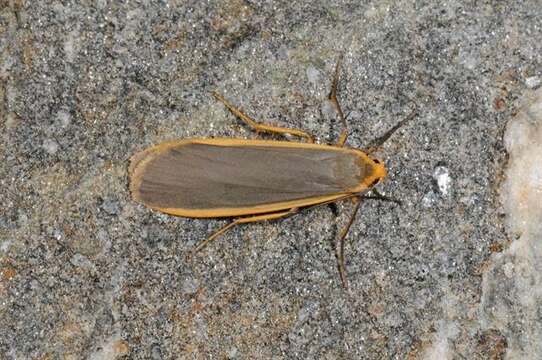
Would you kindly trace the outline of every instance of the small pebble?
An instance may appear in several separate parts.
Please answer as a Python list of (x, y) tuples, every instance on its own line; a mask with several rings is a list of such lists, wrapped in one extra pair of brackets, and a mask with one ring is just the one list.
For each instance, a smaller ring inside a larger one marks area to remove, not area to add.
[(50, 139), (47, 139), (43, 142), (42, 147), (48, 154), (53, 155), (58, 151), (59, 147), (58, 143), (54, 140)]
[(536, 76), (532, 76), (525, 79), (525, 82), (526, 86), (532, 89), (535, 88), (540, 85), (541, 81), (540, 77)]

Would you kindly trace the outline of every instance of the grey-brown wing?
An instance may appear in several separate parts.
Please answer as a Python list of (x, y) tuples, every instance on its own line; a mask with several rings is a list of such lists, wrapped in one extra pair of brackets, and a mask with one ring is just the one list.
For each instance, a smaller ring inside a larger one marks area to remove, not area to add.
[(355, 154), (324, 149), (245, 145), (233, 146), (224, 146), (196, 143), (187, 143), (155, 153), (150, 152), (148, 161), (141, 161), (143, 169), (137, 169), (137, 179), (132, 179), (132, 190), (142, 202), (150, 206), (164, 208), (205, 209), (246, 207), (306, 198), (343, 192), (357, 185), (364, 175), (359, 163), (359, 158)]

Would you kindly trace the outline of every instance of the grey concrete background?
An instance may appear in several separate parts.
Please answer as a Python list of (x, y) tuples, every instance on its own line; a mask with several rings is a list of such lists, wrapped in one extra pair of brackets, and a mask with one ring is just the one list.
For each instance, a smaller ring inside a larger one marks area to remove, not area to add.
[[(500, 324), (498, 310), (493, 305), (502, 290), (498, 275), (482, 288), (482, 277), (493, 254), (501, 252), (513, 241), (505, 232), (498, 194), (506, 158), (501, 136), (523, 93), (539, 86), (542, 73), (542, 16), (540, 2), (464, 1), (377, 1), (373, 2), (283, 1), (45, 1), (1, 0), (0, 5), (0, 157), (0, 359), (175, 359), (179, 358), (470, 359), (538, 358), (526, 350), (539, 339), (529, 337), (530, 326), (540, 326), (540, 315), (525, 314), (511, 296), (507, 305), (517, 317)], [(231, 136), (251, 139), (256, 136), (209, 95), (216, 88), (258, 120), (312, 131), (320, 142), (334, 142), (341, 128), (326, 97), (333, 67), (340, 51), (345, 54), (339, 95), (351, 127), (350, 146), (360, 148), (408, 114), (413, 99), (420, 115), (391, 138), (379, 153), (389, 168), (389, 177), (379, 191), (402, 200), (403, 205), (366, 201), (349, 235), (347, 249), (348, 292), (340, 288), (333, 243), (349, 215), (350, 202), (310, 210), (288, 219), (236, 228), (192, 259), (188, 250), (226, 221), (176, 218), (157, 213), (133, 202), (127, 189), (127, 168), (130, 155), (153, 144), (177, 138)]]

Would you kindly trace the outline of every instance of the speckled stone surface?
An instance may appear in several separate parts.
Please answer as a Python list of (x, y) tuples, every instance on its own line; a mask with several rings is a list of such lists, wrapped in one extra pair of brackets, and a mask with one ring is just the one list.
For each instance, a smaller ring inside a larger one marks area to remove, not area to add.
[[(540, 313), (522, 312), (522, 302), (497, 300), (512, 290), (496, 276), (483, 277), (495, 257), (510, 246), (499, 196), (507, 157), (502, 140), (507, 121), (513, 117), (524, 94), (540, 86), (542, 71), (542, 11), (538, 1), (513, 2), (427, 1), (376, 1), (372, 2), (286, 1), (54, 1), (0, 0), (0, 358), (5, 359), (270, 359), (538, 359), (532, 329), (541, 327)], [(257, 137), (209, 95), (215, 89), (260, 121), (308, 130), (322, 143), (335, 142), (342, 127), (327, 99), (332, 71), (339, 52), (344, 54), (339, 96), (351, 130), (348, 146), (362, 148), (409, 113), (414, 101), (420, 115), (394, 135), (377, 154), (388, 164), (389, 176), (378, 190), (402, 201), (402, 205), (365, 201), (348, 237), (347, 253), (348, 291), (341, 289), (333, 245), (353, 206), (350, 202), (308, 210), (288, 219), (237, 227), (193, 258), (189, 250), (226, 221), (176, 218), (156, 213), (130, 200), (127, 172), (129, 156), (153, 144), (177, 138), (231, 136), (246, 138)], [(500, 311), (518, 315), (501, 323)]]

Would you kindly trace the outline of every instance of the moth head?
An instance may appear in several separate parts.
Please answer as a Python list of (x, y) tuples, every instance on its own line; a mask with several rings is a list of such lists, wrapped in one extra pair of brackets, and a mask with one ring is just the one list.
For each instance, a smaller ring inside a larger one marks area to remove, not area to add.
[(370, 184), (369, 183), (369, 187), (373, 187), (374, 186), (380, 182), (386, 177), (387, 173), (386, 169), (383, 162), (380, 160), (375, 158), (371, 158), (372, 164), (372, 178), (373, 178)]

